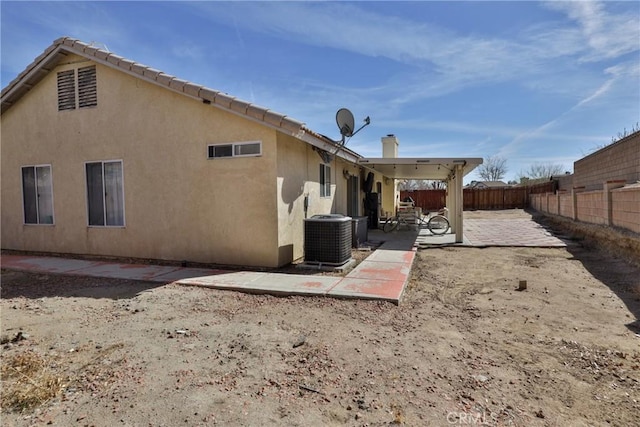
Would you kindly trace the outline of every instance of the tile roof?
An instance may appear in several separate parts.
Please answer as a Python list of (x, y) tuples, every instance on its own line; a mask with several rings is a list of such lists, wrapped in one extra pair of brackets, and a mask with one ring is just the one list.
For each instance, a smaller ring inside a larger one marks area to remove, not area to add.
[(497, 188), (508, 187), (511, 185), (501, 181), (472, 181), (471, 183), (466, 186), (466, 188)]
[(252, 119), (296, 137), (319, 148), (330, 151), (339, 150), (339, 155), (353, 161), (362, 156), (345, 147), (341, 147), (329, 138), (306, 127), (304, 123), (285, 115), (229, 95), (223, 92), (183, 80), (150, 67), (122, 57), (103, 49), (98, 48), (71, 37), (62, 37), (56, 40), (1, 91), (1, 113), (3, 113), (55, 68), (60, 61), (70, 53), (76, 54), (110, 67), (119, 69), (140, 78), (194, 98), (200, 99), (205, 103)]

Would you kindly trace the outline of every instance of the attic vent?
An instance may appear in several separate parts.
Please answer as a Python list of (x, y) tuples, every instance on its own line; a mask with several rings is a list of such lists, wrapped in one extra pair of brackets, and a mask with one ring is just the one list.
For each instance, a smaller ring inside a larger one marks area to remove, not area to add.
[(79, 108), (90, 107), (97, 106), (97, 89), (96, 66), (91, 66), (78, 69), (78, 88)]
[(70, 70), (59, 72), (57, 76), (58, 94), (58, 111), (71, 110), (78, 108), (97, 107), (97, 87), (96, 66), (90, 66), (78, 69), (76, 78), (76, 70)]
[(57, 76), (58, 98), (58, 109), (59, 111), (75, 109), (76, 100), (75, 95), (75, 70), (69, 70), (67, 71), (59, 72)]

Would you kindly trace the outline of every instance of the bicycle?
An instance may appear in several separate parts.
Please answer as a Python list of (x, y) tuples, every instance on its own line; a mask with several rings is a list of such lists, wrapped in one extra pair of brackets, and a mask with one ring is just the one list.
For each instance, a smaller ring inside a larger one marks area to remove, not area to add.
[[(449, 230), (450, 224), (447, 218), (443, 215), (446, 211), (446, 208), (436, 213), (429, 213), (426, 217), (422, 215), (416, 217), (418, 222), (416, 227), (420, 228), (425, 227), (434, 235), (443, 235)], [(386, 233), (396, 230), (401, 224), (408, 228), (411, 226), (404, 216), (398, 212), (393, 216), (388, 218), (383, 225), (383, 231)]]

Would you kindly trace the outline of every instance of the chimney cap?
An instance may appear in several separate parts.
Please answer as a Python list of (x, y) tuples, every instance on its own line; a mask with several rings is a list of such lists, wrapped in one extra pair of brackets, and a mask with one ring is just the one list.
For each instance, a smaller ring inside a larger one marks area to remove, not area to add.
[(395, 135), (393, 134), (387, 134), (387, 137), (395, 137)]

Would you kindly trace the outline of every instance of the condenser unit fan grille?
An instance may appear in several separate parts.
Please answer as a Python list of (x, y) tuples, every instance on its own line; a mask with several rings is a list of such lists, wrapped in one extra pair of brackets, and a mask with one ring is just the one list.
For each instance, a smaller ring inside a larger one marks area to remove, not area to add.
[(305, 263), (313, 263), (335, 265), (342, 265), (351, 259), (352, 235), (352, 229), (351, 218), (340, 215), (317, 215), (305, 220), (304, 231), (305, 252), (304, 250)]

